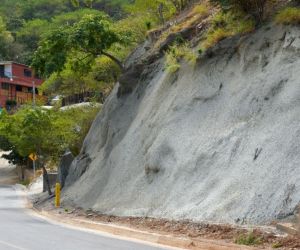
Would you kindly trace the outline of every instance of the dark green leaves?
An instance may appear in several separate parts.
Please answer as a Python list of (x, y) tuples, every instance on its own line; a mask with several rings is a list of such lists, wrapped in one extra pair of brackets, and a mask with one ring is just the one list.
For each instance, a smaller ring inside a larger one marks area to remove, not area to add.
[(114, 44), (123, 42), (123, 39), (111, 28), (111, 24), (108, 19), (107, 16), (99, 14), (98, 15), (92, 14), (84, 16), (80, 21), (70, 26), (64, 26), (58, 29), (51, 31), (42, 41), (34, 56), (32, 65), (42, 76), (48, 76), (54, 72), (61, 72), (64, 68), (69, 55), (74, 53), (81, 56), (76, 60), (72, 59), (75, 67), (81, 64), (79, 63), (89, 57), (94, 59), (103, 54), (103, 52), (109, 49)]

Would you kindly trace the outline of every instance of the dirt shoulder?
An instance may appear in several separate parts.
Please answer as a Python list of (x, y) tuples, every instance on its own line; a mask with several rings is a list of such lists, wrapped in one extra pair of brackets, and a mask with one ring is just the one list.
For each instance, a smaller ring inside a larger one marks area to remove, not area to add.
[[(146, 218), (118, 217), (114, 216), (100, 215), (91, 211), (84, 211), (81, 209), (69, 207), (63, 207), (56, 209), (53, 204), (53, 199), (44, 201), (39, 200), (34, 202), (34, 209), (42, 215), (59, 222), (90, 229), (97, 230), (119, 236), (131, 238), (169, 246), (187, 249), (235, 250), (258, 249), (271, 249), (273, 248), (291, 250), (292, 249), (300, 249), (300, 238), (293, 236), (279, 235), (273, 227), (256, 228), (252, 228), (249, 234), (249, 228), (235, 227), (228, 225), (217, 225), (202, 223), (195, 223), (188, 221), (172, 221), (160, 219)], [(243, 244), (249, 244), (249, 246), (241, 245)]]

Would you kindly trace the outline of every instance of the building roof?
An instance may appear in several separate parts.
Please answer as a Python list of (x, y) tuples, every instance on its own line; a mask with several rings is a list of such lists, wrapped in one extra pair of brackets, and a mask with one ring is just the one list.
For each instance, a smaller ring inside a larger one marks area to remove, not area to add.
[(0, 61), (0, 65), (15, 64), (30, 68), (30, 66), (20, 63), (12, 61)]

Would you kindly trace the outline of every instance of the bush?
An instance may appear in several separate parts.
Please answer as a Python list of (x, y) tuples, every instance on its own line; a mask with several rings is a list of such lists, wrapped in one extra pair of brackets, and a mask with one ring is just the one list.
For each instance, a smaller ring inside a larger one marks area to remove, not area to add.
[[(36, 107), (34, 108), (25, 106), (12, 115), (10, 115), (4, 112), (0, 115), (0, 149), (6, 149), (13, 150), (14, 154), (9, 156), (14, 158), (9, 160), (13, 162), (17, 162), (21, 159), (25, 158), (33, 152), (37, 152), (45, 161), (51, 161), (55, 163), (59, 160), (60, 156), (68, 149), (70, 149), (74, 155), (79, 154), (83, 141), (94, 119), (100, 108), (92, 105), (88, 107), (76, 108), (60, 111), (62, 110), (47, 110), (40, 107)], [(8, 147), (7, 142), (10, 146)]]
[(168, 72), (173, 73), (174, 73), (180, 69), (180, 60), (183, 59), (188, 63), (191, 65), (193, 65), (196, 63), (197, 57), (195, 53), (192, 50), (187, 44), (183, 44), (181, 45), (175, 45), (170, 48), (166, 54), (166, 68)]
[(208, 35), (204, 43), (203, 42), (203, 46), (206, 50), (207, 49), (211, 47), (212, 47), (219, 42), (224, 39), (231, 36), (232, 34), (232, 32), (221, 28), (218, 28), (216, 29)]
[(300, 24), (300, 8), (294, 7), (289, 7), (280, 11), (277, 15), (275, 19), (276, 23), (281, 24), (286, 24), (284, 25), (293, 24)]
[(207, 33), (206, 38), (202, 45), (204, 49), (208, 49), (208, 48), (212, 47), (220, 41), (226, 38), (239, 34), (245, 34), (253, 31), (255, 26), (254, 22), (252, 18), (248, 19), (248, 20), (244, 18), (244, 12), (237, 12), (229, 11), (227, 12), (220, 12), (219, 14), (215, 15), (212, 21), (212, 24), (210, 28)]

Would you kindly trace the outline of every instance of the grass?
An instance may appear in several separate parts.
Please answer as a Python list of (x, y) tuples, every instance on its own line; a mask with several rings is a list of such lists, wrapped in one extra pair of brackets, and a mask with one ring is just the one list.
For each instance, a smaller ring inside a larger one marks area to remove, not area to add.
[(196, 5), (193, 9), (191, 14), (193, 15), (197, 15), (203, 17), (207, 17), (209, 14), (209, 6), (206, 4), (198, 4), (200, 5)]
[(208, 49), (208, 48), (212, 47), (222, 40), (233, 35), (233, 33), (232, 32), (221, 28), (217, 28), (209, 33), (208, 34), (206, 39), (203, 44), (204, 49)]
[(201, 22), (201, 20), (205, 19), (206, 18), (210, 15), (210, 6), (207, 4), (200, 4), (195, 6), (188, 16), (186, 20), (176, 25), (171, 28), (171, 32), (177, 32), (183, 29), (191, 26)]
[(293, 24), (300, 24), (300, 8), (298, 7), (287, 7), (279, 12), (276, 16), (275, 20), (277, 24), (282, 24), (286, 25)]
[(166, 54), (166, 69), (169, 73), (173, 73), (177, 72), (180, 68), (180, 62), (182, 59), (191, 65), (195, 65), (197, 60), (197, 56), (187, 44), (183, 44), (179, 45), (176, 45), (172, 46)]
[(18, 183), (24, 186), (28, 186), (30, 184), (30, 180), (24, 180), (22, 181), (21, 181)]
[(247, 234), (242, 234), (238, 236), (238, 237), (235, 241), (236, 244), (245, 245), (249, 246), (258, 245), (262, 244), (262, 239), (259, 237), (255, 236), (253, 232), (251, 232)]
[(211, 28), (207, 31), (206, 38), (203, 42), (201, 46), (205, 49), (211, 48), (212, 47), (222, 40), (229, 37), (240, 34), (242, 35), (250, 32), (255, 29), (255, 23), (253, 19), (249, 18), (250, 19), (245, 19), (245, 13), (238, 11), (230, 11), (226, 12), (220, 12), (214, 16), (211, 22)]
[(275, 249), (283, 247), (283, 244), (279, 242), (277, 242), (273, 244), (272, 247), (273, 248)]

